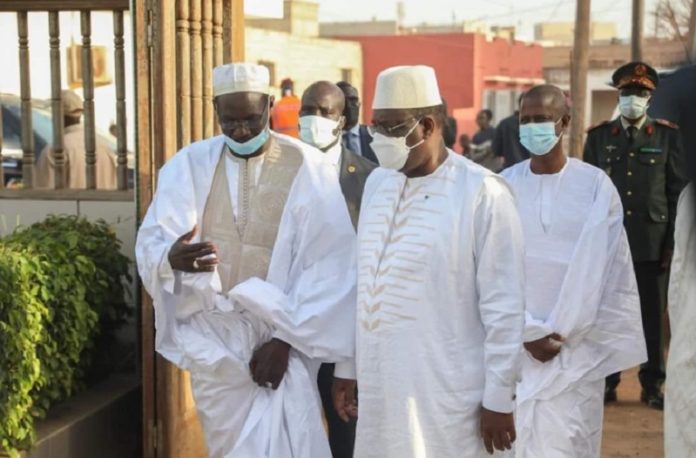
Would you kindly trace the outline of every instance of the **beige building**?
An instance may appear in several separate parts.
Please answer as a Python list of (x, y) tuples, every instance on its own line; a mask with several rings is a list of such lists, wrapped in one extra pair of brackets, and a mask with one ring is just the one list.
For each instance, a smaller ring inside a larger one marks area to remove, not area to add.
[[(535, 25), (535, 41), (558, 45), (568, 45), (573, 44), (575, 24), (574, 22), (549, 22)], [(590, 39), (592, 43), (608, 43), (615, 39), (617, 35), (617, 31), (616, 24), (608, 22), (591, 22)]]
[(280, 82), (285, 78), (291, 78), (295, 84), (295, 92), (299, 96), (308, 85), (318, 80), (328, 80), (334, 82), (344, 80), (360, 88), (363, 82), (362, 59), (362, 49), (359, 43), (348, 41), (323, 38), (319, 36), (318, 5), (316, 1), (300, 0), (285, 0), (283, 18), (276, 19), (260, 18), (247, 18), (245, 35), (246, 43), (246, 60), (268, 66), (271, 76), (271, 84), (275, 90), (275, 94), (279, 95)]

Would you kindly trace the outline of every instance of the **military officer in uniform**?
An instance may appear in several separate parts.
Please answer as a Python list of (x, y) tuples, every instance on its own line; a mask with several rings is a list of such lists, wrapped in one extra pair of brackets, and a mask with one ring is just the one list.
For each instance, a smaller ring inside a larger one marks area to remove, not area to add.
[[(673, 251), (677, 199), (687, 180), (687, 167), (677, 126), (667, 121), (649, 118), (646, 113), (652, 94), (659, 82), (658, 73), (644, 62), (632, 62), (621, 67), (612, 75), (613, 85), (618, 89), (620, 116), (612, 121), (607, 121), (589, 129), (584, 151), (584, 160), (605, 170), (619, 191), (624, 209), (624, 223), (632, 254), (641, 303), (643, 325), (648, 351), (648, 361), (640, 367), (639, 378), (642, 388), (641, 401), (656, 409), (662, 409), (663, 399), (661, 387), (665, 379), (663, 345), (663, 314), (665, 309), (667, 277)], [(616, 388), (620, 381), (620, 372), (607, 377), (605, 402), (616, 401)]]

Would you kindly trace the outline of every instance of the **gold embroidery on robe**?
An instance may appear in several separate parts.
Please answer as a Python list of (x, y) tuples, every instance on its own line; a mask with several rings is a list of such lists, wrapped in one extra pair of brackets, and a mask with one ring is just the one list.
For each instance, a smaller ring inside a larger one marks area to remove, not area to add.
[[(247, 160), (233, 156), (224, 147), (216, 168), (211, 189), (205, 207), (201, 230), (202, 240), (210, 241), (217, 246), (219, 262), (218, 268), (223, 290), (228, 291), (237, 284), (253, 277), (266, 279), (272, 253), (281, 219), (290, 190), (303, 160), (300, 150), (287, 145), (282, 151), (278, 142), (273, 141), (265, 156), (257, 186), (253, 184), (253, 170)], [(231, 203), (225, 165), (226, 154), (239, 164), (238, 216), (235, 218)]]

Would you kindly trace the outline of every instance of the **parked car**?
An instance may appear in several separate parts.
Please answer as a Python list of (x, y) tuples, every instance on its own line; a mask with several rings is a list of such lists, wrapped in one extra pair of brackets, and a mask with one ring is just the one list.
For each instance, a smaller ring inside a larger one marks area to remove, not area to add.
[[(23, 154), (21, 138), (21, 100), (18, 96), (10, 94), (0, 94), (0, 107), (2, 111), (2, 165), (4, 172), (5, 187), (22, 182), (22, 160)], [(34, 137), (34, 145), (35, 161), (38, 161), (40, 156), (46, 145), (51, 144), (53, 139), (52, 114), (50, 110), (50, 101), (35, 99), (32, 102), (32, 125)], [(134, 173), (134, 155), (128, 152), (128, 167), (129, 187), (133, 187)], [(116, 140), (111, 136), (97, 131), (97, 136), (111, 147), (112, 151), (116, 152)]]

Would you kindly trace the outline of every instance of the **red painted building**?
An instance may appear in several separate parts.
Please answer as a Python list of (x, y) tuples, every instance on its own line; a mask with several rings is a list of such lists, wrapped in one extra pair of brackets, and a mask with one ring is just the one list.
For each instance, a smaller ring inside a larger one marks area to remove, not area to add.
[(376, 78), (379, 72), (388, 67), (399, 65), (413, 65), (420, 64), (432, 66), (436, 70), (442, 96), (446, 99), (450, 113), (458, 122), (458, 133), (472, 134), (476, 131), (475, 116), (480, 109), (487, 108), (493, 110), (496, 122), (510, 114), (515, 110), (519, 94), (532, 86), (543, 82), (542, 47), (498, 38), (488, 41), (484, 35), (469, 33), (451, 34), (424, 34), (381, 36), (352, 36), (339, 38), (361, 42), (363, 49), (363, 77), (364, 85), (362, 89), (363, 119), (369, 124)]

